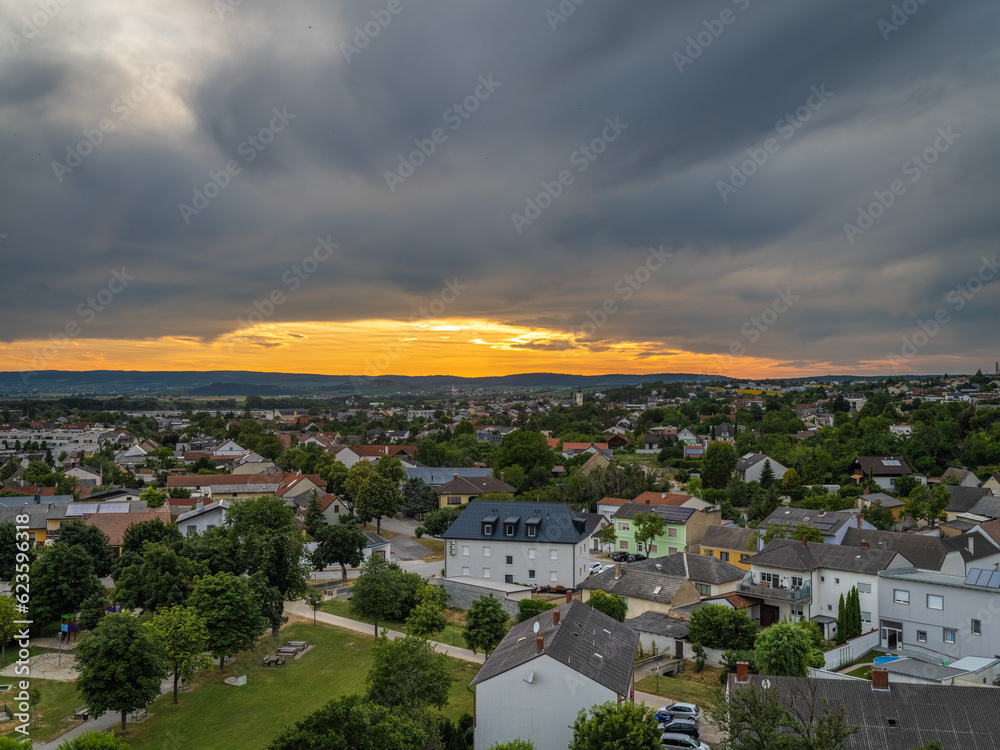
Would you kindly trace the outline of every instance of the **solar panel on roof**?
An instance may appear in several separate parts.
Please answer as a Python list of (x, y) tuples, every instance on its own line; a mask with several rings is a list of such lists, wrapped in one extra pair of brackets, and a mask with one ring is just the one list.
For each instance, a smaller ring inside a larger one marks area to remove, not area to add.
[(990, 579), (987, 585), (990, 588), (1000, 588), (1000, 571), (993, 571), (991, 575)]
[(81, 516), (84, 514), (98, 513), (98, 503), (72, 503), (67, 507), (66, 514), (68, 516)]
[(98, 505), (98, 513), (129, 513), (129, 503), (125, 502), (106, 502)]
[(977, 581), (975, 585), (980, 586), (987, 586), (989, 582), (992, 571), (988, 570), (981, 570), (980, 574)]
[(969, 571), (965, 580), (965, 585), (976, 585), (979, 575), (983, 571), (974, 568)]

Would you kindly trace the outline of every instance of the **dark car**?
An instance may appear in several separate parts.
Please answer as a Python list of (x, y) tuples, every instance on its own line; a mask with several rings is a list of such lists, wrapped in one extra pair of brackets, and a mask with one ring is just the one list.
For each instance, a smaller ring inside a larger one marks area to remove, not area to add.
[(628, 552), (616, 551), (611, 553), (611, 559), (616, 562), (627, 562), (629, 555)]
[(648, 558), (644, 554), (640, 553), (636, 553), (634, 554), (629, 554), (627, 558), (627, 562), (634, 562), (646, 560)]
[(677, 719), (661, 722), (658, 726), (658, 730), (663, 732), (688, 735), (697, 739), (700, 733), (697, 724), (693, 721), (686, 719)]

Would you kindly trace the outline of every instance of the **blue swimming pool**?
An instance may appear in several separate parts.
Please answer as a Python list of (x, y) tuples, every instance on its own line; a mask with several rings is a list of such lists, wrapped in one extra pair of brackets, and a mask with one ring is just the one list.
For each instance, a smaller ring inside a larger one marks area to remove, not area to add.
[(874, 658), (874, 663), (879, 665), (894, 661), (900, 658), (899, 656), (889, 655)]

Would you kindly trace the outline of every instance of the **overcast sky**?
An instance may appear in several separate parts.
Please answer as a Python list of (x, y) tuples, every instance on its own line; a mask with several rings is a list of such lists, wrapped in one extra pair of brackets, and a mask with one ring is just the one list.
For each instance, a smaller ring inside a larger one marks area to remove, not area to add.
[(223, 368), (370, 374), (695, 371), (734, 375), (989, 371), (1000, 356), (999, 274), (1000, 8), (994, 0), (770, 3), (748, 0), (695, 3), (510, 0), (506, 2), (177, 0), (169, 3), (102, 0), (0, 0), (0, 369)]

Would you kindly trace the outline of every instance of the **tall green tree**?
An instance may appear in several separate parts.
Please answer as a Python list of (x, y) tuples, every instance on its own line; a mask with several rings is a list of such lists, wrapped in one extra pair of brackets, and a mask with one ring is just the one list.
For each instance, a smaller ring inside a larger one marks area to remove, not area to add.
[(80, 544), (87, 552), (93, 561), (95, 574), (99, 577), (108, 576), (112, 570), (113, 560), (113, 552), (110, 546), (108, 537), (101, 529), (84, 523), (78, 519), (73, 519), (62, 524), (59, 529), (59, 539), (58, 543), (67, 545)]
[(315, 535), (315, 540), (318, 544), (312, 556), (313, 565), (317, 570), (321, 570), (332, 564), (341, 565), (342, 582), (345, 586), (347, 582), (347, 566), (355, 567), (363, 561), (367, 539), (362, 531), (352, 521), (335, 525), (328, 525), (319, 528)]
[(691, 642), (710, 648), (740, 650), (752, 649), (757, 636), (757, 626), (744, 609), (736, 610), (726, 606), (715, 604), (705, 604), (692, 612), (688, 627), (688, 637)]
[(738, 462), (738, 456), (735, 448), (732, 444), (723, 442), (711, 442), (706, 449), (702, 461), (702, 480), (704, 488), (717, 489), (724, 489), (729, 482)]
[(505, 435), (501, 443), (494, 452), (492, 462), (495, 474), (502, 470), (515, 465), (521, 468), (526, 474), (539, 465), (549, 472), (556, 463), (556, 454), (549, 446), (544, 435), (538, 432), (523, 429), (519, 429)]
[(351, 694), (333, 700), (294, 725), (281, 731), (268, 746), (266, 750), (425, 750), (428, 739), (427, 733), (413, 722), (411, 718), (398, 714), (383, 706), (375, 704), (358, 694)]
[(31, 597), (30, 601), (31, 617), (38, 627), (51, 622), (66, 613), (76, 612), (87, 597), (95, 593), (103, 594), (105, 590), (94, 570), (93, 561), (84, 547), (80, 545), (65, 546), (57, 544), (53, 547), (44, 549), (31, 567)]
[(183, 536), (175, 524), (164, 523), (162, 519), (158, 518), (129, 525), (123, 535), (122, 556), (130, 552), (142, 555), (145, 542), (162, 543), (172, 547), (182, 542)]
[(220, 660), (220, 674), (224, 669), (226, 659), (242, 651), (252, 648), (258, 638), (266, 632), (268, 622), (260, 613), (260, 607), (246, 580), (229, 573), (221, 573), (198, 579), (187, 603), (205, 623), (208, 634), (208, 647), (213, 656)]
[(896, 520), (891, 510), (877, 501), (873, 501), (862, 512), (864, 519), (880, 530), (887, 531), (892, 531), (895, 527)]
[(372, 651), (372, 664), (367, 676), (368, 698), (375, 703), (391, 709), (399, 710), (409, 715), (432, 706), (440, 709), (447, 705), (453, 677), (448, 666), (448, 659), (444, 654), (436, 653), (432, 645), (422, 638), (411, 636), (390, 640), (384, 630)]
[(624, 622), (627, 614), (628, 605), (622, 597), (599, 590), (595, 590), (591, 592), (586, 604), (620, 622)]
[(773, 468), (769, 459), (765, 459), (761, 474), (759, 481), (760, 486), (765, 489), (770, 489), (774, 483), (775, 475)]
[(158, 611), (152, 621), (145, 624), (152, 631), (161, 644), (163, 658), (173, 672), (173, 704), (178, 704), (178, 689), (180, 679), (190, 680), (197, 670), (211, 668), (211, 661), (205, 654), (208, 648), (208, 632), (204, 623), (193, 608), (175, 605)]
[(182, 556), (164, 544), (146, 542), (141, 563), (132, 565), (120, 571), (115, 584), (114, 596), (116, 601), (129, 608), (140, 608), (150, 611), (184, 603), (190, 593), (196, 577), (207, 572), (206, 566)]
[(850, 627), (847, 620), (847, 613), (844, 595), (842, 593), (839, 598), (838, 609), (836, 642), (838, 646), (845, 643), (849, 636)]
[(637, 512), (632, 520), (636, 542), (642, 544), (644, 549), (648, 551), (650, 542), (666, 533), (666, 523), (663, 517), (653, 511), (647, 513)]
[(4, 595), (0, 596), (0, 659), (5, 660), (6, 646), (14, 637), (17, 631), (14, 620), (23, 619), (17, 609), (17, 604), (13, 597)]
[(414, 477), (407, 480), (402, 489), (403, 500), (401, 510), (406, 515), (411, 517), (430, 513), (438, 508), (438, 498), (432, 487), (419, 477)]
[(121, 733), (126, 734), (126, 718), (128, 713), (145, 707), (160, 694), (160, 683), (168, 673), (168, 668), (162, 657), (162, 646), (155, 636), (130, 613), (124, 612), (106, 616), (94, 630), (81, 636), (76, 647), (77, 688), (93, 715), (100, 716), (109, 711), (119, 712), (121, 716)]
[(754, 646), (756, 667), (762, 675), (805, 677), (810, 667), (819, 668), (823, 667), (825, 662), (822, 652), (814, 645), (811, 635), (797, 623), (781, 622), (770, 626), (758, 635)]
[(319, 528), (327, 524), (319, 496), (316, 491), (312, 491), (307, 506), (304, 521), (306, 529), (310, 536), (314, 537)]
[(448, 594), (442, 587), (434, 585), (422, 580), (417, 597), (419, 603), (411, 610), (406, 622), (408, 634), (424, 638), (442, 630), (447, 626), (447, 619), (445, 613)]
[(399, 610), (399, 600), (403, 594), (402, 582), (389, 562), (377, 555), (371, 555), (365, 563), (359, 577), (352, 588), (353, 593), (350, 602), (350, 611), (373, 622), (376, 636), (378, 636), (378, 623), (393, 617)]
[(398, 512), (403, 499), (398, 485), (388, 478), (376, 472), (370, 475), (365, 481), (358, 486), (353, 494), (355, 501), (355, 511), (360, 519), (366, 522), (376, 520), (377, 532), (380, 533), (381, 520), (383, 516), (391, 516)]
[(473, 652), (483, 651), (488, 657), (501, 641), (506, 634), (509, 617), (498, 600), (491, 596), (482, 596), (472, 604), (466, 615), (466, 623), (463, 630), (463, 635), (467, 645)]
[(573, 725), (573, 737), (568, 750), (661, 750), (660, 735), (655, 718), (640, 704), (629, 702), (614, 703), (610, 702), (592, 706), (589, 711), (585, 710), (580, 711)]

